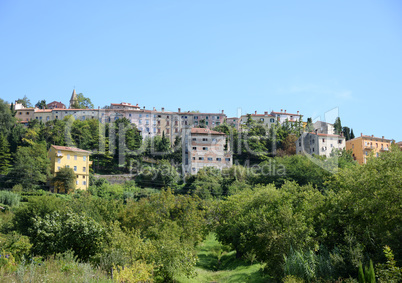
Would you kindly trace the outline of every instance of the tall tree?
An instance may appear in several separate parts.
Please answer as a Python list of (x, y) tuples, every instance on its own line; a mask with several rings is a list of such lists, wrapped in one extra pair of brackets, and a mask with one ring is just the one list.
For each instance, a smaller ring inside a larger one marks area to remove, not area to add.
[(17, 103), (21, 103), (25, 108), (29, 108), (33, 106), (32, 105), (30, 101), (27, 97), (26, 94), (21, 100), (21, 98), (16, 101)]
[(350, 138), (350, 139), (354, 139), (355, 137), (354, 132), (353, 134), (353, 129), (351, 129)]
[(349, 140), (350, 140), (350, 128), (348, 127), (343, 127), (342, 130), (343, 133), (346, 140), (346, 141)]
[(10, 109), (10, 106), (5, 101), (0, 98), (0, 132), (6, 135), (8, 135), (10, 132), (15, 122), (15, 118), (13, 117), (12, 112)]
[(47, 156), (46, 146), (43, 144), (36, 144), (26, 147), (18, 147), (15, 157), (15, 162), (14, 166), (7, 176), (7, 182), (11, 187), (16, 184), (20, 184), (26, 189), (32, 189), (39, 185), (43, 187), (47, 181), (50, 174), (50, 162)]
[(77, 95), (77, 101), (73, 106), (73, 108), (78, 109), (85, 109), (87, 108), (92, 109), (94, 108), (94, 104), (91, 102), (90, 98), (86, 97), (81, 93), (80, 93), (78, 94)]
[(46, 100), (40, 100), (36, 103), (35, 107), (36, 107), (40, 109), (47, 109), (47, 107)]
[(57, 172), (55, 177), (53, 177), (52, 182), (54, 186), (55, 190), (55, 192), (60, 193), (68, 193), (73, 192), (76, 186), (75, 182), (76, 180), (76, 176), (72, 168), (63, 167)]
[(7, 174), (11, 166), (10, 164), (11, 162), (11, 157), (9, 144), (6, 138), (3, 134), (4, 133), (0, 133), (0, 175), (4, 175)]
[(305, 128), (305, 132), (310, 132), (314, 131), (314, 127), (312, 122), (312, 118), (310, 116), (307, 120), (307, 123)]
[(337, 117), (335, 121), (334, 126), (335, 134), (339, 135), (342, 131), (342, 128), (341, 121), (340, 117)]

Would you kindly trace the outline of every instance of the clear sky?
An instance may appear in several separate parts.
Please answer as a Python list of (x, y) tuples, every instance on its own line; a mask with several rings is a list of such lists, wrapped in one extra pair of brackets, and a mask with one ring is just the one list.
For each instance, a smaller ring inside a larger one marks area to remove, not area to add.
[(324, 113), (338, 107), (343, 126), (353, 127), (355, 135), (366, 134), (402, 140), (402, 2), (398, 0), (314, 1), (235, 1), (231, 0), (197, 1), (53, 1), (38, 1), (0, 0), (0, 74), (1, 98), (10, 102), (26, 95), (34, 103), (45, 98), (48, 103), (55, 100), (68, 104), (73, 88), (90, 98), (96, 107), (122, 102), (136, 103), (149, 109), (163, 107), (167, 110), (198, 110), (204, 112), (217, 112), (223, 109), (229, 117), (236, 116), (239, 108), (243, 113), (286, 110), (293, 113), (299, 110), (305, 117), (324, 119)]

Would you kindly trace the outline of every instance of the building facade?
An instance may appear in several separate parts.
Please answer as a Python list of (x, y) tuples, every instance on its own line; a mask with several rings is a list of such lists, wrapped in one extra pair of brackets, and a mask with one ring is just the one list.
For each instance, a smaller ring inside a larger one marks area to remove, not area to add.
[(77, 148), (61, 146), (52, 145), (48, 152), (48, 156), (50, 160), (51, 164), (51, 173), (54, 177), (58, 171), (63, 167), (72, 168), (76, 176), (76, 189), (86, 190), (89, 185), (89, 167), (93, 164), (89, 159), (91, 152)]
[(54, 101), (46, 105), (47, 109), (66, 109), (66, 106), (61, 102)]
[(345, 137), (338, 135), (322, 133), (318, 133), (318, 131), (314, 133), (303, 133), (296, 142), (296, 154), (314, 154), (329, 157), (334, 149), (343, 150), (345, 147)]
[(237, 129), (239, 130), (239, 127), (241, 130), (241, 126), (246, 124), (249, 116), (254, 121), (263, 125), (267, 128), (269, 129), (272, 125), (276, 123), (276, 117), (268, 113), (267, 111), (262, 114), (258, 114), (256, 110), (254, 114), (247, 114), (243, 115), (239, 118), (238, 123)]
[(370, 156), (378, 157), (381, 153), (389, 150), (391, 146), (392, 140), (386, 139), (382, 135), (382, 138), (374, 137), (374, 135), (369, 136), (361, 134), (361, 136), (357, 137), (346, 142), (346, 150), (352, 150), (352, 155), (354, 159), (360, 164), (365, 164)]
[(224, 133), (211, 130), (207, 128), (195, 128), (185, 127), (183, 130), (183, 148), (182, 146), (183, 153), (182, 158), (183, 174), (196, 174), (201, 169), (205, 167), (213, 167), (222, 170), (222, 169), (231, 167), (233, 163), (232, 154), (229, 147), (226, 143), (226, 137)]

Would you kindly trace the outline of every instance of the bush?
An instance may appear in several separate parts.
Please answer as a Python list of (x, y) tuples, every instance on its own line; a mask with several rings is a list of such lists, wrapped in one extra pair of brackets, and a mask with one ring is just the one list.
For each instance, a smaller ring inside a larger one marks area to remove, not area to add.
[(8, 191), (0, 191), (0, 203), (3, 204), (11, 206), (11, 207), (18, 206), (20, 202), (21, 198), (22, 197), (18, 194)]

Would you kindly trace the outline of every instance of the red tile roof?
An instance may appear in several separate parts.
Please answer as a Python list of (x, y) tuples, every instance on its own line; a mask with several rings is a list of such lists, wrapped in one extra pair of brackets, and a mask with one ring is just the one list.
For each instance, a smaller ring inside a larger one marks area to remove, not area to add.
[(191, 130), (191, 134), (198, 134), (215, 135), (225, 135), (225, 133), (220, 132), (211, 130), (207, 128), (192, 128)]
[(331, 134), (320, 133), (310, 132), (310, 134), (312, 134), (320, 136), (324, 136), (337, 137), (344, 138), (343, 136)]
[(299, 114), (293, 114), (285, 112), (277, 112), (273, 111), (270, 113), (285, 115), (298, 116), (302, 116)]
[(88, 153), (90, 154), (91, 152), (89, 151), (77, 148), (71, 147), (62, 146), (52, 145), (52, 147), (53, 147), (57, 150), (61, 150), (77, 152)]

